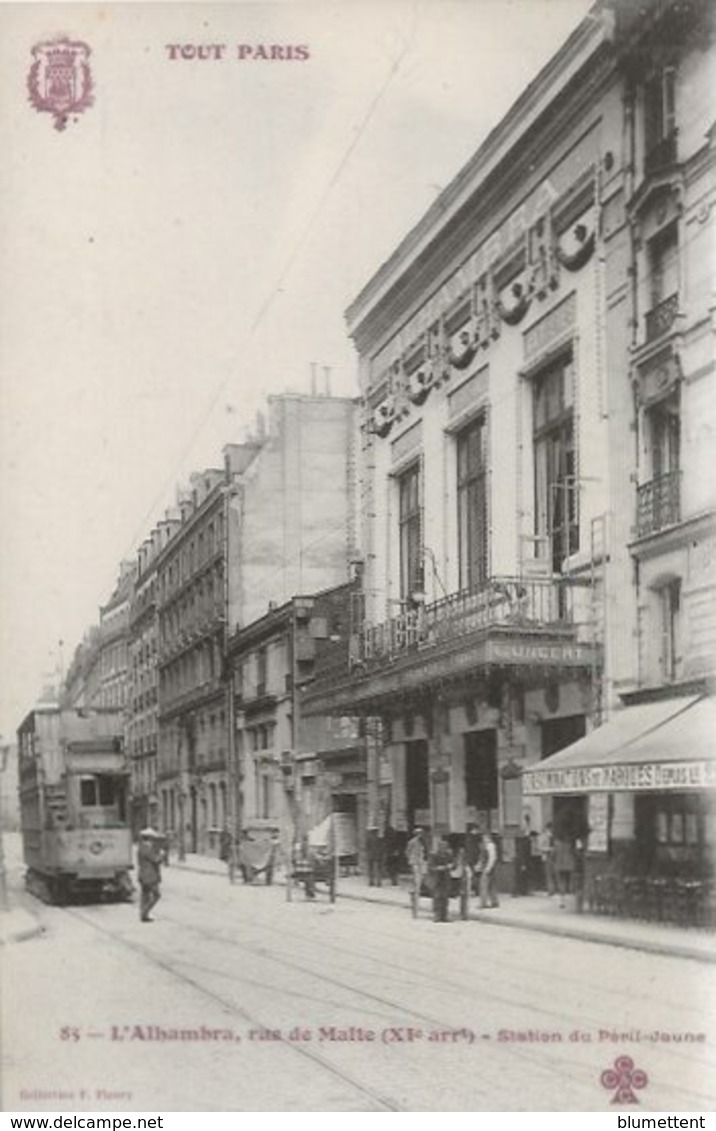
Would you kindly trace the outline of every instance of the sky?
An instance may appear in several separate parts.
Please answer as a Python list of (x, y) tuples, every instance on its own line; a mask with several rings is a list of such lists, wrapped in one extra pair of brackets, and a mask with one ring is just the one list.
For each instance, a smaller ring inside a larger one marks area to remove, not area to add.
[[(311, 391), (311, 362), (330, 369), (333, 394), (357, 395), (356, 356), (345, 330), (344, 310), (589, 10), (588, 0), (267, 0), (251, 3), (0, 4), (0, 269), (3, 278), (0, 317), (0, 733), (7, 742), (37, 699), (46, 676), (62, 669), (115, 586), (120, 560), (131, 557), (194, 469), (220, 465), (223, 444), (244, 438), (271, 393)], [(61, 34), (90, 45), (94, 103), (61, 131), (29, 102), (27, 84), (32, 47)], [(183, 58), (180, 48), (209, 47), (209, 59)], [(261, 59), (259, 45), (282, 47), (284, 59)]]

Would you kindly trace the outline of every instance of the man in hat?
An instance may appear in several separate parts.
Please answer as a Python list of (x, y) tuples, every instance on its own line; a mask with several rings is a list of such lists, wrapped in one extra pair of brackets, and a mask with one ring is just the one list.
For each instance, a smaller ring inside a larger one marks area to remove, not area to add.
[(138, 851), (138, 878), (141, 892), (140, 899), (140, 921), (145, 922), (151, 921), (149, 913), (160, 899), (161, 869), (161, 836), (154, 828), (149, 827), (141, 830)]
[(454, 863), (453, 856), (446, 838), (438, 835), (434, 849), (429, 858), (429, 865), (432, 885), (433, 907), (433, 917), (435, 922), (447, 922), (449, 918), (449, 902), (451, 886), (451, 873)]

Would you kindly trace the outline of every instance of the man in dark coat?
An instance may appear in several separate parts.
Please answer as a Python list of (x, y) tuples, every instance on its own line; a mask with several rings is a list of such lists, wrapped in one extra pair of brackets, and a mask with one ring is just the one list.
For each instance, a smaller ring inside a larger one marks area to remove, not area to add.
[(155, 830), (151, 828), (146, 828), (141, 831), (138, 850), (138, 878), (140, 886), (140, 918), (142, 922), (151, 921), (149, 913), (160, 899), (161, 869), (162, 852), (161, 847), (161, 835)]
[(452, 853), (448, 844), (444, 837), (439, 837), (429, 860), (433, 899), (434, 922), (447, 922), (453, 860)]

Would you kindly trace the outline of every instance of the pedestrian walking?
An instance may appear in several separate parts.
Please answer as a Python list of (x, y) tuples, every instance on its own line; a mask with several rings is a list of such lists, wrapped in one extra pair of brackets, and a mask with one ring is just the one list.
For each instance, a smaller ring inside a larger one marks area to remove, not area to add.
[(454, 863), (453, 856), (448, 843), (444, 837), (440, 836), (437, 840), (429, 862), (432, 887), (433, 903), (433, 917), (435, 922), (447, 922), (449, 918), (449, 901), (452, 875), (451, 875)]
[(483, 837), (480, 864), (480, 903), (482, 909), (499, 907), (499, 901), (497, 893), (496, 879), (497, 849), (491, 833), (485, 833)]
[(140, 921), (145, 922), (152, 921), (149, 914), (161, 897), (160, 887), (161, 881), (161, 868), (162, 852), (160, 843), (162, 839), (161, 835), (153, 828), (149, 827), (141, 830), (138, 851), (138, 878), (140, 886)]
[(411, 873), (412, 883), (411, 892), (413, 899), (413, 907), (417, 908), (417, 901), (420, 895), (424, 876), (426, 871), (426, 852), (423, 831), (422, 827), (416, 827), (406, 846), (406, 858)]

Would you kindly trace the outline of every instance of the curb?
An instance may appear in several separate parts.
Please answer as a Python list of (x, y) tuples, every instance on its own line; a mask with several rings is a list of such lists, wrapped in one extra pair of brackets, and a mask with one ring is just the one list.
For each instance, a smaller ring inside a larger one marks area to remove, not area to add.
[(549, 925), (520, 921), (511, 921), (494, 917), (487, 913), (478, 912), (474, 920), (487, 922), (493, 925), (525, 930), (559, 937), (572, 938), (578, 940), (655, 954), (668, 957), (685, 958), (705, 963), (716, 963), (716, 950), (711, 952), (676, 943), (668, 945), (657, 941), (632, 939), (616, 935), (594, 933), (583, 929), (573, 928), (568, 925)]
[[(546, 924), (521, 920), (511, 920), (495, 916), (488, 911), (477, 911), (470, 914), (470, 922), (486, 922), (492, 925), (606, 945), (669, 957), (684, 958), (708, 964), (716, 963), (716, 948), (711, 952), (676, 943), (669, 944), (648, 940), (632, 939), (617, 935), (592, 932), (583, 928), (572, 927), (567, 924)], [(409, 912), (410, 903), (395, 898), (377, 898), (370, 895), (341, 891), (340, 886), (336, 898), (375, 905), (397, 907)], [(175, 864), (178, 869), (204, 875), (220, 875), (220, 873), (183, 864)]]
[(32, 923), (32, 924), (22, 928), (10, 930), (7, 934), (0, 928), (0, 946), (27, 941), (45, 934), (45, 927), (37, 922)]

